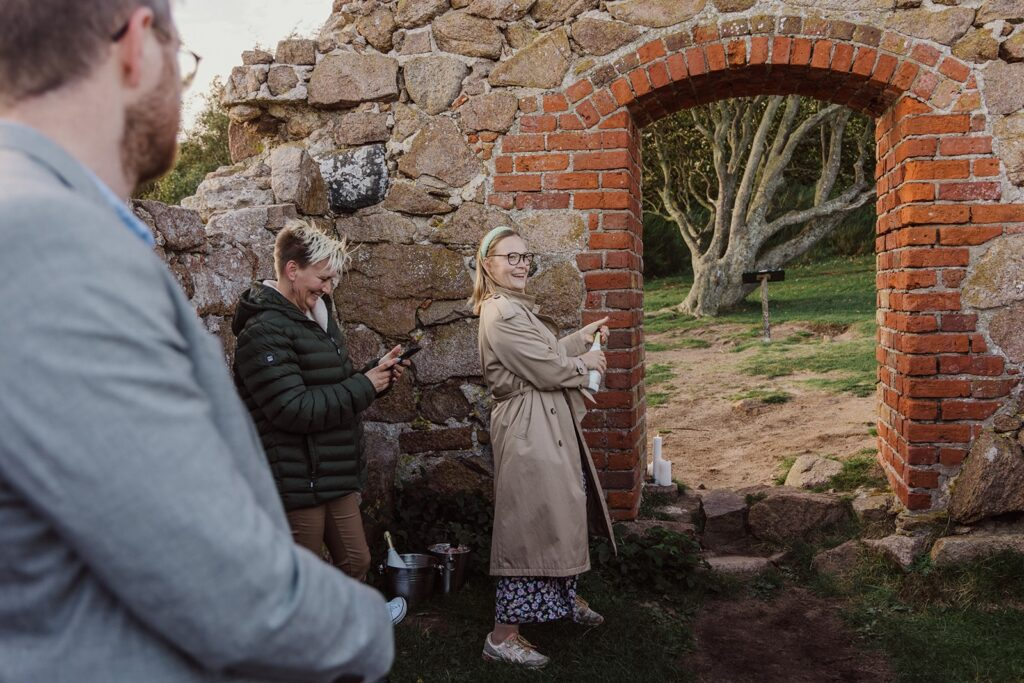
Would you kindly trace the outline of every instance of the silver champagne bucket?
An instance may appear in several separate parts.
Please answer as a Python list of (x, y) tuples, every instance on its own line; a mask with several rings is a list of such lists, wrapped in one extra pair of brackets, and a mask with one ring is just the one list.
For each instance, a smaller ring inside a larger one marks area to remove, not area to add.
[(410, 609), (414, 608), (432, 595), (433, 591), (440, 569), (437, 559), (433, 555), (411, 553), (399, 555), (408, 567), (402, 568), (382, 565), (377, 569), (384, 574), (387, 597), (392, 598), (398, 596), (405, 598)]
[(459, 591), (465, 582), (465, 575), (470, 549), (465, 546), (454, 547), (446, 543), (440, 543), (429, 546), (428, 552), (437, 559), (440, 570), (438, 581), (441, 592), (445, 595)]

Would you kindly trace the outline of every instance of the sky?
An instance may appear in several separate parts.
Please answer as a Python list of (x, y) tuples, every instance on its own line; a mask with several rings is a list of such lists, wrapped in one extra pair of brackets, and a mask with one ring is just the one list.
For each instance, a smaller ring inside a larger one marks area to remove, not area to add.
[(185, 46), (202, 56), (196, 79), (185, 97), (183, 128), (190, 128), (202, 103), (201, 96), (207, 93), (215, 75), (225, 80), (233, 67), (241, 65), (241, 53), (257, 44), (273, 52), (278, 41), (294, 33), (301, 37), (314, 37), (331, 12), (332, 0), (178, 0), (174, 5), (176, 21)]

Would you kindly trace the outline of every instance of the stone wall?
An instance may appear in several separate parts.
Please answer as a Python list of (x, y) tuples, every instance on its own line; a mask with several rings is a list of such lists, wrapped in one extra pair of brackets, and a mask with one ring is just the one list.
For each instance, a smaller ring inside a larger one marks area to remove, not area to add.
[(879, 457), (900, 500), (911, 509), (942, 508), (969, 445), (1009, 403), (1024, 357), (1018, 331), (1024, 308), (1024, 208), (1020, 186), (1024, 181), (1024, 0), (916, 2), (912, 0), (709, 0), (418, 0), (338, 2), (317, 38), (281, 41), (275, 53), (248, 51), (226, 85), (233, 166), (212, 174), (185, 204), (206, 222), (206, 242), (165, 235), (162, 246), (211, 330), (223, 332), (233, 299), (251, 278), (270, 276), (269, 246), (285, 215), (305, 214), (361, 246), (336, 298), (357, 358), (369, 358), (395, 343), (417, 340), (424, 346), (407, 381), (368, 415), (375, 474), (372, 494), (387, 502), (396, 484), (489, 491), (488, 405), (478, 375), (475, 321), (466, 308), (475, 243), (495, 224), (516, 224), (544, 259), (531, 286), (566, 329), (607, 314), (612, 320), (607, 387), (585, 425), (615, 518), (635, 516), (645, 455), (639, 128), (678, 109), (731, 96), (798, 93), (838, 102), (878, 118)]

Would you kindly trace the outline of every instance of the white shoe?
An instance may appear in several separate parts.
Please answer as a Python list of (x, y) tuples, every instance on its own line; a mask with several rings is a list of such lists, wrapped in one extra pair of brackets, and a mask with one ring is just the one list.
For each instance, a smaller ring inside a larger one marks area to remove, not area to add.
[(588, 626), (598, 626), (604, 623), (604, 619), (602, 615), (593, 610), (586, 601), (577, 596), (575, 599), (572, 618), (574, 622)]
[(406, 616), (408, 608), (407, 602), (404, 598), (399, 596), (389, 601), (387, 605), (390, 617), (393, 625), (399, 624)]
[(539, 653), (531, 643), (521, 636), (517, 634), (496, 645), (491, 641), (490, 634), (486, 637), (483, 652), (483, 658), (488, 661), (500, 661), (519, 665), (528, 668), (542, 668), (549, 662), (549, 658)]

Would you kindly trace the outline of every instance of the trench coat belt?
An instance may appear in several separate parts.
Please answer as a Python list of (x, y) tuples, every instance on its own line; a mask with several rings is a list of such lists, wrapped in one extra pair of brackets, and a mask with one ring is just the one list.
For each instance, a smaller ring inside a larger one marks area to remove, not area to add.
[(496, 403), (500, 403), (525, 394), (532, 387), (526, 385), (506, 394), (499, 396), (492, 393), (492, 400)]

